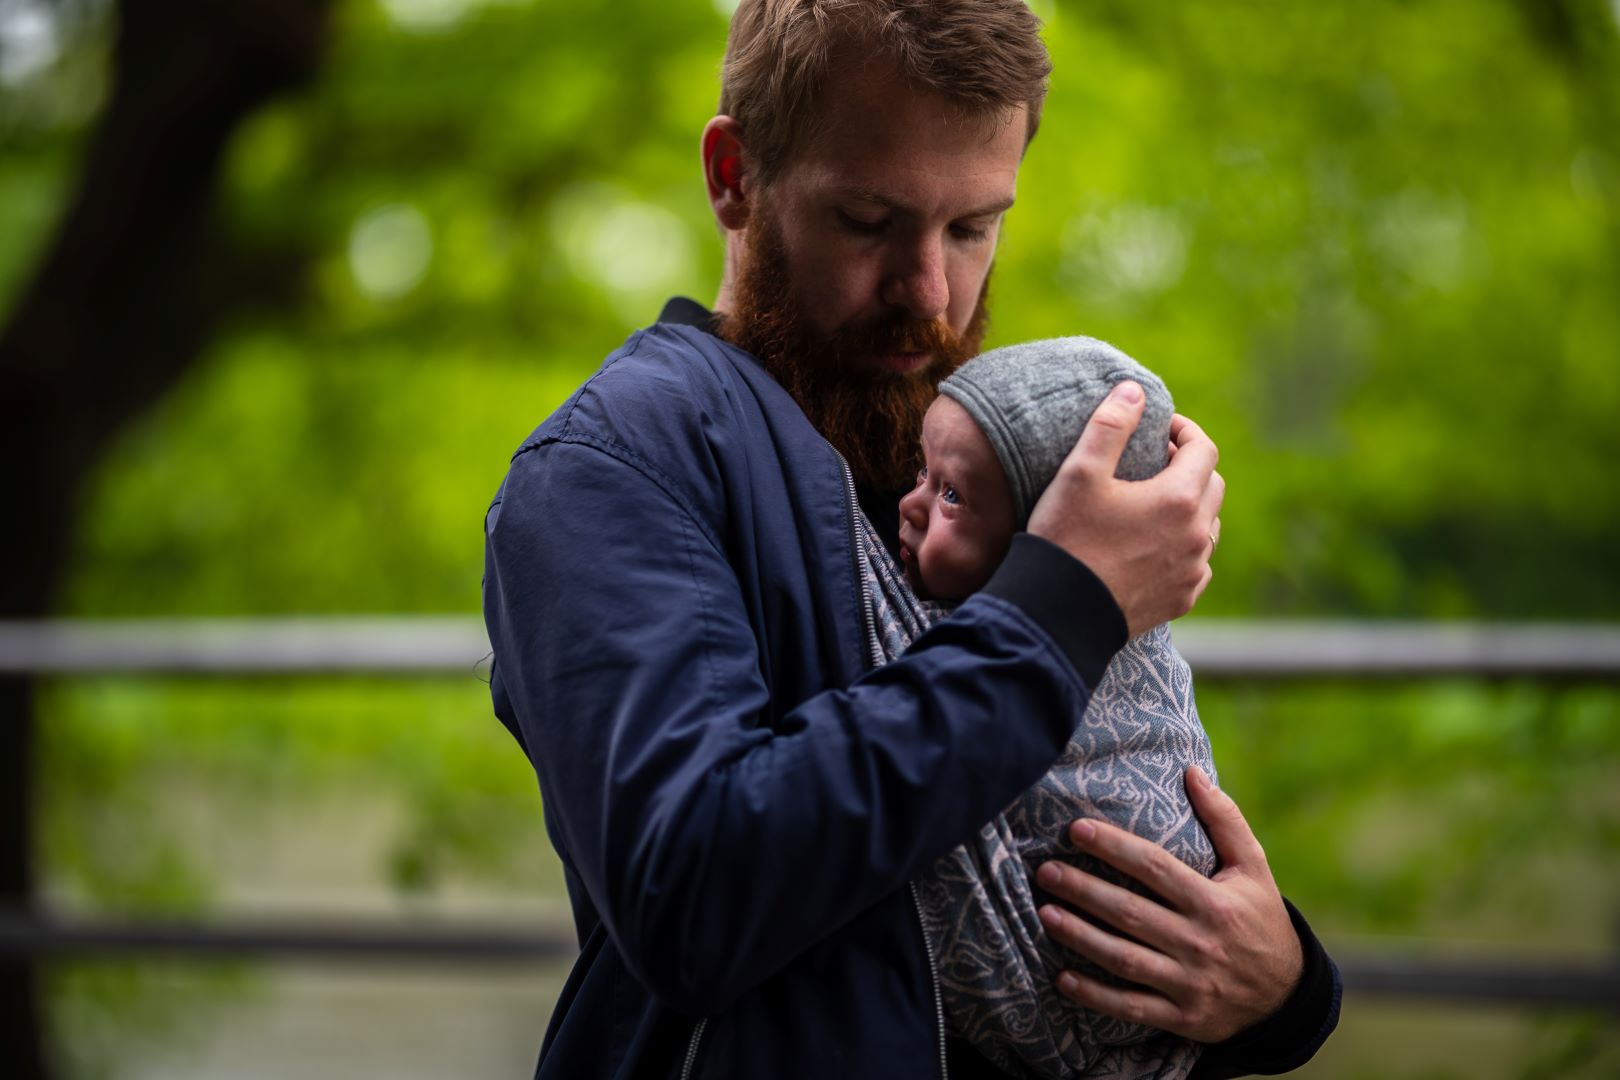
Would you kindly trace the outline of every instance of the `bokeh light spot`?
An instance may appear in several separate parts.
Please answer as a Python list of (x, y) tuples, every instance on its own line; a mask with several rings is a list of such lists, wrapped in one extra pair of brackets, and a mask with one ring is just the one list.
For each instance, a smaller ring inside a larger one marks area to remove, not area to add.
[(61, 48), (56, 23), (48, 7), (37, 0), (22, 0), (0, 7), (0, 83), (13, 86), (21, 84), (53, 65), (58, 57)]
[(395, 299), (406, 295), (420, 283), (431, 260), (433, 248), (432, 232), (426, 218), (414, 207), (403, 204), (392, 204), (372, 210), (360, 218), (351, 230), (348, 247), (349, 267), (359, 288), (368, 295), (383, 300)]
[(686, 226), (676, 215), (661, 206), (637, 200), (616, 186), (591, 183), (576, 186), (562, 193), (552, 206), (552, 225), (558, 243), (576, 274), (602, 287), (631, 306), (640, 305), (660, 292), (687, 286), (693, 273), (692, 243)]
[(1104, 211), (1084, 214), (1071, 220), (1065, 228), (1062, 243), (1064, 276), (1085, 294), (1101, 302), (1121, 301), (1158, 294), (1175, 285), (1182, 277), (1187, 261), (1188, 237), (1178, 215), (1166, 209), (1142, 205), (1123, 205)]
[(451, 28), (479, 9), (498, 5), (519, 6), (527, 4), (530, 0), (380, 0), (381, 8), (393, 23), (403, 29), (416, 32), (433, 32)]

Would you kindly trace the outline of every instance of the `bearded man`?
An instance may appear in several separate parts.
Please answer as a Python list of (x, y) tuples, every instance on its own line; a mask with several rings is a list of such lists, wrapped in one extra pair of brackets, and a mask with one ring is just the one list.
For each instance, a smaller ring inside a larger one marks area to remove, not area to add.
[[(1117, 482), (1112, 473), (1143, 404), (1126, 389), (1104, 403), (990, 583), (894, 662), (874, 669), (854, 532), (863, 509), (893, 545), (897, 502), (914, 469), (919, 421), (939, 379), (979, 347), (994, 246), (1025, 147), (1037, 128), (1049, 66), (1034, 17), (1016, 0), (743, 0), (732, 22), (720, 112), (703, 131), (702, 159), (711, 205), (726, 239), (726, 271), (713, 313), (688, 300), (671, 301), (658, 323), (634, 335), (520, 447), (486, 519), (485, 615), (495, 653), (494, 708), (534, 763), (571, 900), (582, 952), (551, 1018), (538, 1077), (895, 1077), (987, 1074), (988, 1064), (948, 1036), (909, 880), (1026, 789), (1058, 757), (1112, 653), (1133, 633), (1187, 612), (1207, 582), (1223, 490), (1213, 445), (1191, 421), (1177, 421), (1173, 464), (1150, 482)], [(1066, 868), (1043, 868), (1052, 936), (1132, 984), (1075, 976), (1064, 989), (1082, 1005), (1212, 1044), (1198, 1063), (1202, 1076), (1284, 1070), (1307, 1060), (1337, 1021), (1338, 976), (1305, 924), (1283, 904), (1252, 835), (1225, 795), (1188, 789), (1227, 866), (1171, 909)], [(1164, 851), (1101, 825), (1083, 846), (1150, 887), (1162, 883)], [(1076, 912), (1132, 932), (1118, 938)]]

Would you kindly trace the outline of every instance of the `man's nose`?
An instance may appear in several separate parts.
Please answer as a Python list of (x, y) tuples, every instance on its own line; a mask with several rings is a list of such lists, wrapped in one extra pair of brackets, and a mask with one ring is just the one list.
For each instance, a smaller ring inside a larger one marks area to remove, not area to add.
[(917, 320), (930, 321), (945, 316), (949, 301), (949, 288), (945, 270), (944, 253), (939, 237), (929, 236), (916, 240), (897, 253), (885, 286), (883, 300), (890, 305), (903, 308)]

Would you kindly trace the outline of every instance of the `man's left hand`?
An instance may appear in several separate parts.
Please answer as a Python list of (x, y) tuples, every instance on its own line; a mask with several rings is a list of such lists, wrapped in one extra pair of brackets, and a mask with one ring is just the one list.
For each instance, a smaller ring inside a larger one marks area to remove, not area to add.
[(1236, 804), (1194, 766), (1185, 773), (1186, 791), (1221, 860), (1221, 870), (1207, 879), (1158, 845), (1102, 821), (1074, 821), (1069, 832), (1078, 847), (1145, 885), (1165, 901), (1160, 904), (1059, 861), (1041, 865), (1036, 882), (1047, 892), (1117, 929), (1124, 937), (1101, 928), (1054, 904), (1041, 907), (1040, 916), (1049, 937), (1108, 971), (1146, 989), (1122, 989), (1069, 970), (1059, 976), (1058, 991), (1080, 1004), (1104, 1014), (1208, 1043), (1222, 1041), (1277, 1012), (1299, 982), (1303, 964), (1300, 944), (1261, 848)]

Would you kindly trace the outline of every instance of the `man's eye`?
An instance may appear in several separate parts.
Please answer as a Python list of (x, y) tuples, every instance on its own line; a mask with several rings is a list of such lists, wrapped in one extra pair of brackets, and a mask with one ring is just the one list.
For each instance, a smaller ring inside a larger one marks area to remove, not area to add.
[(943, 486), (941, 493), (942, 500), (950, 504), (958, 504), (960, 501), (959, 497), (953, 486), (948, 484)]
[(886, 219), (871, 221), (855, 217), (843, 211), (838, 211), (838, 217), (842, 225), (849, 231), (859, 235), (874, 236), (881, 234), (887, 227), (888, 223)]
[(951, 233), (958, 240), (969, 242), (977, 242), (985, 240), (989, 237), (990, 231), (988, 227), (959, 224), (951, 226)]

